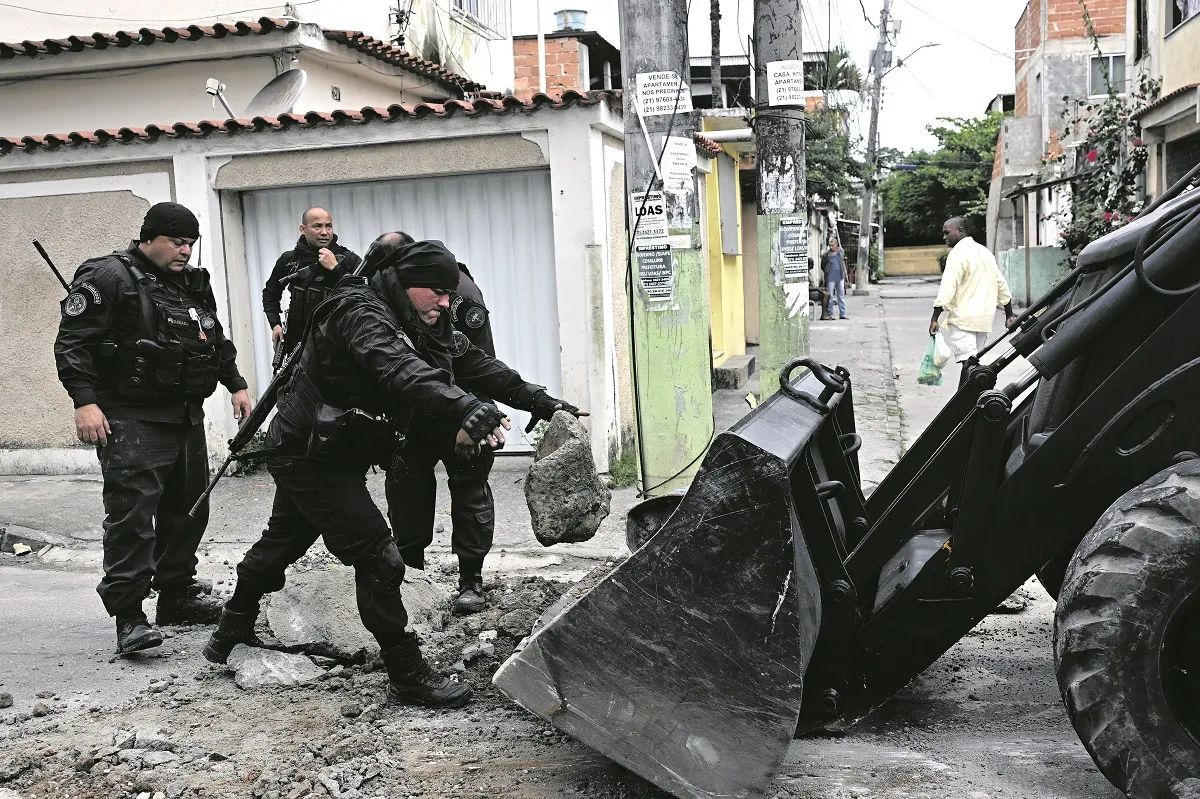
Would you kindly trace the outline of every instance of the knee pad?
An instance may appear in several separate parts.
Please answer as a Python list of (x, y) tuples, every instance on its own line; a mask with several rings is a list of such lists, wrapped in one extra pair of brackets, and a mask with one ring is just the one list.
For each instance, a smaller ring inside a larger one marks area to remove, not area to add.
[(366, 558), (355, 566), (363, 569), (374, 582), (377, 587), (390, 592), (399, 590), (405, 574), (405, 564), (394, 541), (389, 541), (383, 550)]

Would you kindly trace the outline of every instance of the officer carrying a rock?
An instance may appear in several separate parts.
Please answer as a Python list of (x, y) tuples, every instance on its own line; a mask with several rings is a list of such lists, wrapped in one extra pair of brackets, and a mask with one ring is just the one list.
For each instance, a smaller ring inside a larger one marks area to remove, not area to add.
[[(262, 305), (272, 329), (272, 344), (277, 345), (283, 340), (285, 354), (291, 351), (302, 332), (309, 315), (341, 278), (354, 272), (362, 258), (338, 242), (330, 212), (320, 207), (311, 207), (303, 213), (299, 229), (301, 234), (293, 250), (283, 253), (278, 259), (262, 291)], [(287, 314), (288, 330), (293, 332), (290, 338), (285, 336), (282, 322), (281, 299), (285, 286), (289, 292), (289, 306)]]
[(221, 384), (231, 393), (234, 415), (240, 420), (250, 412), (251, 403), (235, 362), (236, 349), (222, 331), (208, 271), (187, 266), (199, 232), (198, 219), (185, 207), (175, 203), (157, 203), (146, 213), (139, 237), (127, 249), (86, 261), (77, 271), (61, 310), (62, 316), (54, 349), (59, 377), (74, 403), (76, 432), (81, 441), (96, 446), (104, 480), (104, 576), (97, 589), (108, 613), (116, 618), (118, 655), (161, 645), (161, 632), (149, 623), (141, 605), (152, 588), (158, 591), (157, 625), (187, 624), (216, 621), (221, 604), (207, 595), (212, 586), (196, 581), (197, 550), (208, 521), (207, 503), (193, 519), (187, 513), (206, 486), (208, 470), (202, 403)]
[[(389, 677), (388, 700), (431, 707), (458, 707), (470, 700), (471, 688), (434, 671), (423, 658), (416, 634), (406, 631), (407, 613), (400, 593), (406, 564), (367, 488), (365, 474), (373, 463), (396, 473), (404, 469), (408, 446), (399, 439), (423, 425), (443, 432), (438, 444), (463, 456), (503, 445), (507, 421), (497, 408), (463, 389), (476, 389), (518, 408), (533, 409), (541, 387), (526, 383), (517, 373), (473, 346), (451, 328), (445, 314), (460, 277), (455, 257), (440, 244), (390, 235), (367, 251), (366, 270), (376, 271), (370, 287), (349, 276), (339, 284), (337, 293), (316, 310), (289, 383), (281, 389), (278, 411), (267, 433), (267, 466), (278, 486), (268, 527), (238, 565), (238, 583), (203, 654), (210, 661), (223, 664), (237, 643), (259, 644), (253, 632), (262, 595), (283, 588), (286, 570), (321, 536), (330, 552), (355, 570), (358, 607), (364, 625), (378, 641)], [(464, 387), (454, 384), (456, 372)]]

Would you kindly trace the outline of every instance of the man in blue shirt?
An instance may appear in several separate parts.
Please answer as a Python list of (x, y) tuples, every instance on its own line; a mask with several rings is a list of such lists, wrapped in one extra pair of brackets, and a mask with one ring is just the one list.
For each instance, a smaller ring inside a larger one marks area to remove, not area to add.
[(827, 251), (822, 257), (821, 267), (825, 286), (829, 297), (821, 321), (833, 320), (833, 305), (835, 297), (838, 304), (840, 319), (847, 319), (844, 295), (845, 261), (837, 240), (831, 240)]

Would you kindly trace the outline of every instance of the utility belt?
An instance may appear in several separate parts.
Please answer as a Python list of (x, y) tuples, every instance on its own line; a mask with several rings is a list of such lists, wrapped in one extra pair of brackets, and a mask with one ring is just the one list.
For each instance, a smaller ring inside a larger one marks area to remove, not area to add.
[(343, 409), (326, 403), (312, 380), (302, 368), (297, 368), (288, 387), (287, 394), (279, 402), (278, 413), (284, 423), (297, 430), (309, 429), (306, 455), (312, 460), (325, 462), (338, 461), (367, 462), (389, 470), (398, 461), (406, 439), (386, 416), (371, 413), (360, 408)]
[(98, 352), (100, 358), (107, 362), (118, 394), (133, 399), (141, 400), (158, 399), (205, 399), (213, 394), (219, 383), (219, 358), (215, 348), (206, 351), (170, 348), (149, 339), (139, 339), (129, 345), (119, 345), (112, 342), (101, 342)]

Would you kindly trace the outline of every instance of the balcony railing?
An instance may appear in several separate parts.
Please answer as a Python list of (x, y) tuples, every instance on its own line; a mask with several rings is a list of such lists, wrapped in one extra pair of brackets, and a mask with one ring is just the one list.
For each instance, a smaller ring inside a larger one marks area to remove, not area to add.
[(502, 40), (507, 38), (511, 13), (509, 0), (451, 0), (451, 14), (453, 18), (487, 38), (494, 40)]

